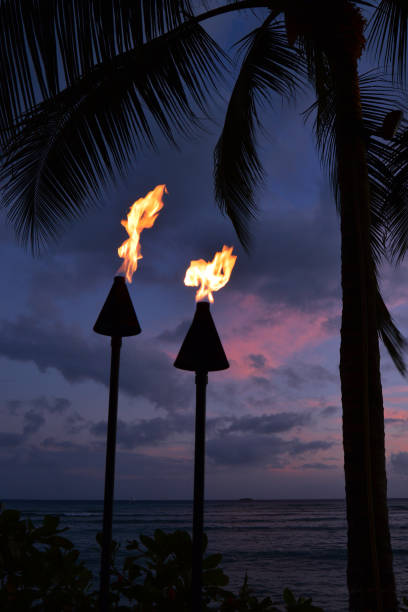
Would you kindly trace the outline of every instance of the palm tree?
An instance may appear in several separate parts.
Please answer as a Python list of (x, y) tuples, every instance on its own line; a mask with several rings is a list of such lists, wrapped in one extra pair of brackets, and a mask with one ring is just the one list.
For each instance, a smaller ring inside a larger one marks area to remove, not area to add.
[(379, 336), (399, 369), (404, 374), (403, 343), (379, 292), (378, 265), (387, 254), (399, 261), (408, 247), (408, 217), (406, 204), (408, 133), (403, 129), (395, 135), (388, 127), (399, 115), (392, 89), (380, 78), (359, 75), (358, 64), (366, 44), (366, 25), (360, 10), (373, 10), (368, 37), (394, 82), (404, 83), (408, 14), (405, 0), (360, 1), (342, 0), (238, 0), (195, 15), (188, 0), (80, 0), (0, 0), (0, 144), (2, 151), (3, 202), (21, 240), (37, 250), (50, 238), (55, 238), (64, 223), (82, 212), (116, 168), (124, 173), (127, 163), (142, 145), (154, 145), (152, 125), (157, 125), (171, 142), (179, 132), (194, 128), (196, 120), (191, 104), (205, 113), (205, 99), (211, 94), (226, 57), (201, 26), (205, 20), (227, 12), (250, 9), (257, 12), (262, 24), (243, 39), (244, 58), (228, 106), (224, 125), (215, 153), (215, 187), (218, 204), (230, 217), (243, 244), (248, 246), (248, 222), (255, 209), (255, 189), (263, 174), (256, 148), (256, 131), (261, 109), (275, 95), (292, 97), (305, 82), (312, 83), (317, 100), (307, 114), (314, 113), (317, 142), (332, 179), (341, 219), (341, 236), (343, 309), (341, 332), (340, 367), (343, 413), (343, 432), (348, 531), (348, 569), (349, 605), (351, 610), (394, 612), (397, 606), (387, 512), (383, 405), (380, 370)]

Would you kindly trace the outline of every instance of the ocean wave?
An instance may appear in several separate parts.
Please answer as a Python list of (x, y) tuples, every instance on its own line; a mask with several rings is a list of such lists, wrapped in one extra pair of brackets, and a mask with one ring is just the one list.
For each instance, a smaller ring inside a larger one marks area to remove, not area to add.
[(99, 512), (64, 512), (60, 514), (60, 516), (67, 517), (90, 517), (94, 516), (97, 517), (101, 517), (103, 513)]

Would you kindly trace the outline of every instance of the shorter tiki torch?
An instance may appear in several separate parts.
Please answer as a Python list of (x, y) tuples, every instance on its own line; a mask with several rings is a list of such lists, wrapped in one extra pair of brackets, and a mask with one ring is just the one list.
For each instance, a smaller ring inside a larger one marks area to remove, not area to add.
[[(204, 512), (205, 447), (206, 399), (206, 388), (208, 380), (208, 372), (224, 370), (230, 367), (222, 345), (210, 311), (210, 306), (208, 302), (199, 301), (196, 306), (196, 311), (192, 322), (174, 364), (176, 368), (195, 372), (196, 397), (195, 444), (194, 467), (193, 526), (192, 535), (192, 612), (202, 612), (202, 566), (204, 542), (203, 534)], [(192, 261), (184, 281), (188, 286), (202, 284), (195, 298), (201, 299), (206, 296), (213, 303), (212, 291), (218, 290), (228, 282), (236, 257), (231, 255), (232, 248), (228, 249), (224, 245), (222, 253), (215, 254), (214, 261), (208, 263), (203, 260)]]

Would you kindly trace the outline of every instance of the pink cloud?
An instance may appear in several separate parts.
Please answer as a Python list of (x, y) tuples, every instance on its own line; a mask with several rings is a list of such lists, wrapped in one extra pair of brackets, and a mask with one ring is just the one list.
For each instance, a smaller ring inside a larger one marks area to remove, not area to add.
[(304, 350), (318, 345), (330, 337), (335, 335), (326, 324), (331, 317), (335, 314), (334, 310), (322, 310), (311, 313), (283, 305), (279, 306), (267, 304), (262, 298), (253, 294), (244, 295), (236, 294), (233, 316), (229, 317), (223, 312), (222, 331), (223, 343), (231, 365), (231, 375), (237, 378), (243, 378), (254, 374), (254, 368), (249, 361), (249, 355), (262, 355), (265, 359), (265, 368), (275, 368), (284, 364), (291, 356)]
[[(401, 405), (401, 407), (406, 407), (408, 399), (408, 385), (396, 385), (384, 389), (384, 405)], [(406, 417), (406, 411), (405, 414)]]

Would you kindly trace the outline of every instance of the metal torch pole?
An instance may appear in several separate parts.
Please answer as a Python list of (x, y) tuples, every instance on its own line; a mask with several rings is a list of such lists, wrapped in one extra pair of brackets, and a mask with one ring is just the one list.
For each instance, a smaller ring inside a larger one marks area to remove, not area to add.
[(207, 372), (196, 372), (195, 382), (196, 384), (196, 409), (195, 442), (194, 485), (193, 522), (192, 555), (192, 612), (201, 612), (202, 608), (202, 569), (203, 547), (203, 522), (204, 488), (205, 450), (206, 387), (208, 380)]
[(112, 531), (113, 502), (114, 488), (115, 466), (116, 431), (117, 427), (118, 391), (119, 375), (120, 353), (122, 338), (119, 336), (112, 336), (111, 341), (111, 363), (107, 438), (106, 461), (105, 474), (104, 505), (101, 560), (99, 604), (100, 612), (108, 612), (109, 606), (110, 574)]

